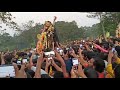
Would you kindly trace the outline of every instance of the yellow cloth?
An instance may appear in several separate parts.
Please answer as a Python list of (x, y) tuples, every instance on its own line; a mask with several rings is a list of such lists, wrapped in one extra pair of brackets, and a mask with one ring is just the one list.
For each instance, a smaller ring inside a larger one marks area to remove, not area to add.
[(37, 44), (37, 52), (39, 53), (43, 50), (45, 45), (47, 41), (46, 32), (44, 32), (42, 33), (37, 35), (37, 37), (39, 40)]
[[(108, 74), (112, 77), (114, 77), (114, 71), (112, 67), (112, 64), (108, 64), (106, 70)], [(117, 58), (117, 59), (115, 63), (120, 64), (120, 58)]]
[(114, 72), (112, 68), (112, 64), (108, 64), (106, 68), (106, 70), (109, 75), (109, 77), (112, 77), (113, 79), (114, 75)]
[(120, 64), (120, 58), (117, 58), (116, 63), (119, 64)]
[(52, 73), (52, 66), (50, 66), (49, 74), (51, 77)]

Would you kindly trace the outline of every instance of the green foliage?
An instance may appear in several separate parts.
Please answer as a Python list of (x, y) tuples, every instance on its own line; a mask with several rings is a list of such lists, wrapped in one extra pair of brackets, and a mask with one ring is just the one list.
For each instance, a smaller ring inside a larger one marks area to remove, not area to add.
[[(109, 31), (111, 33), (112, 36), (115, 36), (115, 30), (116, 30), (117, 26), (120, 23), (120, 12), (89, 12), (90, 15), (88, 15), (89, 18), (96, 18), (100, 20), (100, 24), (103, 25), (103, 27), (101, 27), (101, 29), (98, 29), (102, 31), (102, 30), (106, 32)], [(101, 30), (101, 29), (103, 29)], [(103, 33), (104, 33), (104, 32)]]
[[(60, 21), (59, 21), (55, 23), (55, 27), (57, 31), (58, 35), (59, 38), (61, 43), (65, 43), (65, 42), (82, 38), (91, 37), (95, 39), (96, 38), (100, 35), (103, 34), (103, 29), (102, 24), (103, 24), (105, 32), (109, 31), (112, 36), (116, 35), (115, 34), (115, 31), (120, 21), (120, 12), (93, 12), (95, 13), (90, 13), (90, 15), (88, 15), (88, 17), (93, 18), (101, 19), (100, 21), (102, 22), (95, 24), (91, 27), (80, 27), (80, 29), (75, 21), (70, 22)], [(43, 25), (39, 23), (38, 23), (34, 26), (33, 27), (34, 22), (32, 21), (28, 21), (30, 22), (27, 22), (21, 26), (23, 28), (17, 28), (17, 34), (16, 34), (12, 37), (7, 33), (0, 34), (0, 50), (6, 50), (8, 47), (10, 51), (16, 48), (23, 50), (27, 48), (34, 47), (36, 47), (37, 39), (37, 35), (43, 27)], [(0, 20), (6, 22), (5, 19), (1, 16), (4, 16), (9, 19), (6, 15), (6, 13), (0, 13)], [(1, 19), (2, 18), (4, 19)]]
[[(4, 33), (4, 34), (0, 36), (1, 42), (1, 46), (0, 50), (2, 50), (7, 47), (9, 47), (10, 50), (12, 50), (16, 48), (21, 49), (29, 48), (32, 47), (36, 47), (37, 39), (37, 34), (41, 32), (40, 31), (43, 27), (43, 25), (38, 23), (38, 25), (37, 23), (34, 27), (32, 24), (34, 23), (31, 24), (29, 23), (33, 21), (31, 21), (25, 24), (23, 24), (23, 27), (18, 29), (17, 28), (18, 34), (19, 35), (14, 35), (14, 37), (11, 37), (8, 33)], [(58, 35), (59, 38), (61, 43), (72, 40), (81, 39), (79, 38), (83, 37), (84, 29), (80, 28), (78, 28), (77, 23), (74, 21), (70, 22), (58, 21), (57, 23), (56, 21), (55, 27), (57, 31)]]
[(65, 40), (69, 41), (67, 40), (74, 40), (79, 38), (83, 36), (83, 32), (84, 32), (80, 27), (79, 29), (75, 21), (71, 22), (66, 22), (62, 21), (60, 22), (56, 22), (55, 28), (56, 26), (58, 34), (60, 41), (60, 42), (64, 42)]
[[(4, 25), (11, 27), (9, 28), (17, 29), (18, 27), (17, 23), (15, 23), (12, 19), (16, 17), (12, 17), (11, 13), (7, 12), (0, 12), (0, 22), (6, 24)], [(0, 26), (1, 28), (3, 27), (1, 26)]]

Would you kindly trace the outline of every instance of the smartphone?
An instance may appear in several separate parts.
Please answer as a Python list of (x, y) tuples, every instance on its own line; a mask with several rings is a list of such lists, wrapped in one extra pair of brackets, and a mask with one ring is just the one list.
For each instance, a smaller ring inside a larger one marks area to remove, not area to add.
[(73, 66), (78, 66), (79, 63), (77, 58), (73, 58), (72, 60)]
[(115, 52), (116, 51), (115, 48), (112, 48), (112, 52)]
[(15, 77), (15, 73), (14, 66), (10, 65), (12, 66), (0, 66), (0, 78), (13, 77)]
[(59, 48), (57, 48), (57, 52), (61, 55), (63, 55), (63, 50)]
[(55, 56), (55, 52), (53, 51), (49, 51), (51, 52), (47, 52), (43, 53), (45, 54), (45, 57), (48, 57), (46, 58), (51, 57)]
[(17, 63), (19, 65), (23, 64), (22, 63), (22, 62), (18, 60)]
[(54, 58), (50, 57), (49, 56), (48, 61)]
[(69, 51), (69, 53), (73, 53), (73, 49), (71, 48), (67, 51)]
[(63, 55), (63, 50), (61, 50), (59, 51), (60, 55)]
[(55, 52), (54, 51), (50, 51), (50, 57), (51, 57), (55, 56)]
[(84, 45), (80, 44), (80, 48), (84, 47), (82, 46)]
[(57, 48), (57, 52), (59, 52), (60, 48)]
[(44, 52), (46, 58), (49, 57), (49, 52)]
[(24, 63), (28, 63), (27, 59), (23, 59), (22, 62)]
[(79, 63), (77, 58), (73, 58), (72, 60), (74, 68), (74, 70), (77, 70), (78, 69), (78, 65)]

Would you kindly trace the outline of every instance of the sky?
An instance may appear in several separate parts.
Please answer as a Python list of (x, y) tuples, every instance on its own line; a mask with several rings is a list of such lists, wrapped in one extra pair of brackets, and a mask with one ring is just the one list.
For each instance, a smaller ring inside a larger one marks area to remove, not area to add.
[[(33, 20), (35, 24), (36, 23), (40, 23), (42, 24), (46, 21), (53, 21), (54, 16), (57, 16), (57, 20), (55, 21), (65, 21), (69, 22), (73, 21), (73, 20), (77, 22), (77, 24), (79, 27), (84, 26), (92, 26), (94, 24), (99, 23), (99, 20), (91, 18), (89, 18), (87, 17), (88, 13), (78, 12), (9, 12), (14, 16), (12, 17), (17, 17), (13, 20), (19, 25), (22, 25), (20, 24), (25, 23), (29, 21), (29, 20)], [(9, 35), (13, 35), (14, 33), (14, 31), (9, 29), (8, 29), (5, 31), (11, 34)]]

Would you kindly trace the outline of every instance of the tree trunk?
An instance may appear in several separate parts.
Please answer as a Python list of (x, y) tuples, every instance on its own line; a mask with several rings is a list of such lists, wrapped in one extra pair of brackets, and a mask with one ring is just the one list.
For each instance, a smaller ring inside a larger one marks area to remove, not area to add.
[(104, 23), (102, 20), (101, 24), (103, 32), (103, 35), (106, 40), (105, 32)]
[(102, 27), (103, 35), (103, 36), (106, 41), (105, 31), (104, 24), (104, 20), (103, 22), (102, 17), (100, 13), (100, 22)]

